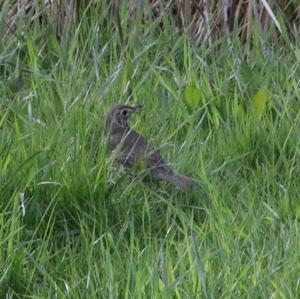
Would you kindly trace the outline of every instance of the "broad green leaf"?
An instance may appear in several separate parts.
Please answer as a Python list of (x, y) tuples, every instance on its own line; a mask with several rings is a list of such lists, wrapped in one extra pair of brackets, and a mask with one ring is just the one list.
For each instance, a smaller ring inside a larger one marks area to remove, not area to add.
[(201, 103), (201, 92), (199, 88), (191, 86), (192, 85), (187, 85), (184, 90), (184, 98), (186, 105), (190, 108), (192, 108), (200, 105)]
[(259, 117), (262, 117), (266, 109), (266, 107), (269, 97), (268, 92), (264, 89), (260, 89), (251, 100), (251, 105), (256, 113), (257, 113)]

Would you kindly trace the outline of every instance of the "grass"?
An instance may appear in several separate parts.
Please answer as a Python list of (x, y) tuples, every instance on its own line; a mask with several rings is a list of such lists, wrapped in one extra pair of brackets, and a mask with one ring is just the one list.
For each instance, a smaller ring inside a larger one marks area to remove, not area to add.
[[(0, 195), (0, 298), (282, 298), (297, 298), (300, 292), (299, 221), (300, 215), (299, 116), (299, 48), (268, 44), (267, 54), (263, 53), (255, 39), (250, 55), (233, 34), (231, 46), (220, 40), (215, 48), (195, 47), (192, 42), (175, 34), (171, 25), (166, 22), (164, 31), (159, 31), (155, 23), (147, 27), (137, 26), (126, 34), (127, 47), (126, 59), (120, 62), (119, 40), (112, 21), (102, 31), (95, 11), (89, 11), (71, 35), (70, 44), (60, 46), (50, 25), (42, 27), (37, 23), (29, 29), (26, 18), (18, 23), (17, 32), (23, 38), (18, 41), (12, 36), (1, 39), (0, 58), (15, 63), (1, 65), (0, 140)], [(101, 130), (107, 109), (114, 103), (144, 103), (144, 110), (132, 120), (132, 125), (155, 145), (165, 145), (161, 151), (176, 169), (199, 180), (199, 186), (182, 193), (167, 184), (156, 185), (142, 181), (138, 173), (115, 169), (105, 155), (105, 139)], [(255, 106), (252, 99), (262, 89), (268, 94)], [(33, 73), (23, 73), (20, 68), (29, 68)], [(265, 98), (268, 106), (261, 104)]]

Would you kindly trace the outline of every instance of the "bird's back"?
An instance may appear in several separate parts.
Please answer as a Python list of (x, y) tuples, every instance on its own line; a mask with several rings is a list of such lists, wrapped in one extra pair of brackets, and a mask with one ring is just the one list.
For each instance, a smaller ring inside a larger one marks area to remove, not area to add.
[(110, 140), (110, 151), (114, 150), (119, 144), (120, 148), (120, 154), (118, 158), (118, 161), (126, 166), (131, 166), (139, 160), (145, 158), (149, 167), (155, 170), (161, 169), (161, 170), (169, 172), (171, 169), (166, 163), (158, 150), (156, 150), (146, 141), (144, 137), (139, 134), (134, 130), (128, 127), (129, 128), (123, 128), (123, 130), (115, 128), (113, 128), (112, 133)]

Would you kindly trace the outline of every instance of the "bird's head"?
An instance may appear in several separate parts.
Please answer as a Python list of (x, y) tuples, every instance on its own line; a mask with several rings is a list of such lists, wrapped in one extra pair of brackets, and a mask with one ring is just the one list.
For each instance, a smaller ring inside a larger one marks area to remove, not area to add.
[(133, 113), (140, 110), (143, 106), (141, 105), (134, 106), (122, 105), (123, 104), (114, 106), (108, 111), (106, 119), (105, 126), (106, 130), (110, 129), (114, 125), (123, 127), (124, 128), (129, 127), (128, 122), (131, 117), (132, 113)]

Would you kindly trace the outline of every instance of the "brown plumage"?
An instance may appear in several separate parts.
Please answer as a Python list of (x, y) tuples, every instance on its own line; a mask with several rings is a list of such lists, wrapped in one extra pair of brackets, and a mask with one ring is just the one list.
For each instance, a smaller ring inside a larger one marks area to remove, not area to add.
[(121, 152), (118, 153), (117, 160), (120, 164), (130, 167), (139, 160), (145, 158), (150, 171), (151, 177), (158, 180), (164, 180), (182, 189), (186, 189), (195, 183), (194, 180), (186, 176), (180, 174), (175, 171), (165, 162), (160, 153), (159, 150), (155, 150), (145, 139), (129, 126), (128, 122), (133, 112), (140, 110), (141, 106), (116, 105), (110, 109), (107, 115), (105, 123), (105, 131), (109, 136), (109, 142), (108, 151), (110, 155), (113, 150), (117, 149)]

